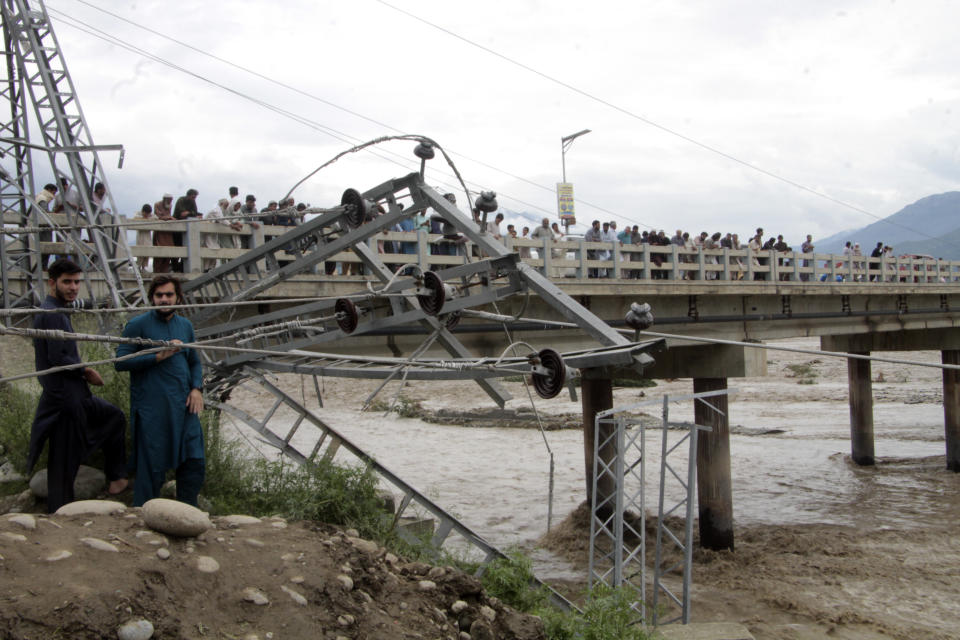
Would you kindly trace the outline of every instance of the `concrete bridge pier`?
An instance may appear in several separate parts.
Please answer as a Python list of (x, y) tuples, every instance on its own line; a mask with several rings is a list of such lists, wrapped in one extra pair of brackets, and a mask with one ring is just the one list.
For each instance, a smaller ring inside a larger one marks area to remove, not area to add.
[[(613, 408), (613, 393), (612, 380), (609, 376), (595, 375), (594, 371), (588, 369), (582, 371), (581, 386), (581, 398), (583, 419), (586, 491), (588, 505), (593, 498), (593, 461), (595, 442), (595, 420), (597, 413)], [(611, 474), (602, 474), (597, 487), (599, 504), (605, 498), (612, 496), (615, 491), (615, 482)], [(609, 462), (616, 458), (615, 446), (602, 447), (598, 453), (600, 459)], [(601, 424), (600, 441), (606, 440), (614, 426), (607, 424)], [(601, 518), (609, 515), (608, 509), (601, 509), (598, 514)]]
[[(847, 360), (848, 373), (851, 443), (851, 455), (855, 463), (862, 466), (875, 465), (872, 383), (871, 374), (871, 360), (851, 358)], [(869, 352), (852, 352), (861, 355), (869, 355)]]
[[(821, 337), (822, 350), (868, 354), (874, 351), (940, 351), (942, 364), (960, 365), (960, 331), (953, 327), (934, 328), (826, 336)], [(848, 364), (851, 418), (851, 430), (853, 459), (859, 464), (874, 464), (870, 362), (850, 359)], [(949, 471), (960, 472), (960, 371), (945, 368), (942, 373), (945, 441), (946, 447), (946, 466)]]
[[(956, 370), (944, 369), (942, 373), (946, 452), (946, 466), (949, 471), (960, 472), (960, 371)], [(941, 364), (960, 365), (960, 349), (941, 350)]]
[[(730, 454), (728, 396), (724, 394), (694, 401), (694, 419), (696, 424), (712, 427), (712, 432), (699, 432), (697, 446), (697, 485), (700, 546), (712, 550), (734, 550), (732, 487)], [(727, 389), (727, 378), (693, 378), (694, 393)]]

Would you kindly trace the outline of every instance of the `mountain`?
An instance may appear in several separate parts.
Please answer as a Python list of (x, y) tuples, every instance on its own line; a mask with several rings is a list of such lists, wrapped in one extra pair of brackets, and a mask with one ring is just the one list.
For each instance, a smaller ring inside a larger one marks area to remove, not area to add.
[(864, 253), (869, 253), (878, 241), (893, 246), (895, 254), (924, 254), (951, 259), (960, 259), (960, 191), (952, 191), (922, 198), (888, 217), (862, 228), (838, 233), (826, 238), (815, 240), (817, 253), (840, 253), (846, 241), (859, 242)]

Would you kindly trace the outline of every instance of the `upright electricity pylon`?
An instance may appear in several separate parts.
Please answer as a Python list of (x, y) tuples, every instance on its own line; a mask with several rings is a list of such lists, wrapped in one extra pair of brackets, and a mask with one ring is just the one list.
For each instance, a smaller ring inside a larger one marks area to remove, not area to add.
[[(143, 281), (131, 255), (125, 235), (116, 225), (116, 208), (97, 150), (118, 150), (123, 153), (121, 145), (95, 146), (80, 106), (78, 96), (42, 0), (0, 0), (3, 35), (3, 62), (0, 66), (0, 95), (9, 107), (8, 115), (0, 119), (0, 213), (3, 227), (0, 236), (0, 264), (2, 268), (2, 308), (37, 305), (44, 297), (43, 254), (41, 242), (57, 239), (66, 244), (63, 253), (76, 257), (88, 273), (87, 282), (95, 278), (102, 279), (111, 307), (131, 306), (144, 298)], [(47, 164), (40, 173), (57, 185), (64, 203), (63, 216), (52, 215), (34, 203), (37, 178), (35, 152), (46, 156)], [(105, 185), (107, 196), (98, 207), (92, 199), (93, 187), (99, 182)], [(14, 286), (14, 274), (22, 284)], [(37, 231), (50, 226), (50, 231)]]

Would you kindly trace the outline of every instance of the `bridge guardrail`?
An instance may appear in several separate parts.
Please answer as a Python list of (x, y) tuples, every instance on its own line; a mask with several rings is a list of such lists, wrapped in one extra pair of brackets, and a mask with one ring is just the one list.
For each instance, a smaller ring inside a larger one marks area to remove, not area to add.
[[(776, 281), (815, 283), (866, 282), (960, 283), (960, 261), (910, 256), (870, 257), (812, 253), (765, 251), (754, 252), (749, 249), (688, 250), (678, 246), (589, 242), (579, 239), (554, 241), (505, 238), (504, 243), (509, 249), (519, 252), (522, 259), (552, 278), (595, 278), (623, 281), (693, 280), (698, 281)], [(159, 221), (147, 224), (138, 221), (127, 231), (171, 231), (183, 234), (184, 246), (159, 246), (131, 243), (131, 252), (135, 257), (184, 259), (186, 272), (206, 270), (218, 262), (235, 258), (243, 254), (240, 237), (251, 249), (290, 230), (287, 226), (260, 225), (256, 230), (246, 223), (240, 231), (212, 221)], [(426, 269), (462, 264), (467, 257), (481, 257), (478, 248), (471, 243), (457, 241), (437, 234), (391, 231), (378, 234), (367, 242), (391, 268), (413, 262)], [(351, 250), (336, 254), (331, 261), (339, 264), (336, 274), (351, 271), (362, 262)], [(58, 255), (67, 251), (64, 242), (40, 241), (41, 253)], [(121, 216), (121, 223), (129, 221)]]

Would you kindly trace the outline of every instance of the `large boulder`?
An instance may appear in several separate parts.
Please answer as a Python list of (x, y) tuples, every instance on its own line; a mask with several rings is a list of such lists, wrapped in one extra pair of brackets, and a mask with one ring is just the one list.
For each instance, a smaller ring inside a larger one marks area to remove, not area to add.
[(146, 502), (142, 508), (142, 516), (146, 525), (156, 531), (170, 535), (181, 537), (194, 537), (208, 530), (213, 526), (209, 518), (208, 514), (190, 505), (180, 502), (163, 498), (156, 498)]
[[(80, 465), (74, 484), (74, 496), (76, 500), (86, 500), (93, 499), (103, 491), (106, 481), (104, 473), (96, 468)], [(31, 479), (28, 486), (35, 496), (45, 499), (48, 495), (47, 469), (41, 469)]]

